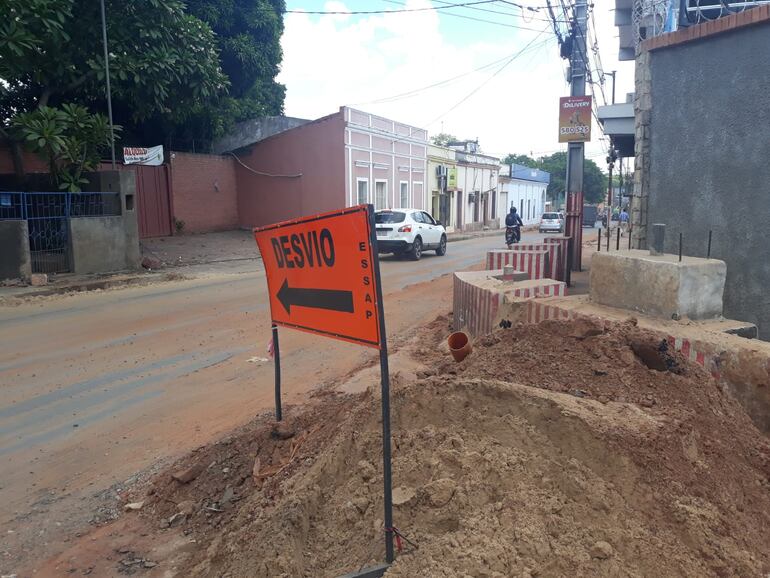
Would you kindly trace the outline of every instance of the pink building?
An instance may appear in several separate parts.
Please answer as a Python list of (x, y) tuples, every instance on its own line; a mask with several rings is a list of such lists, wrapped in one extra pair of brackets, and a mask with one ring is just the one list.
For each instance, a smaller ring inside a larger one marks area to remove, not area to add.
[(319, 212), (327, 211), (363, 203), (373, 203), (377, 209), (403, 207), (428, 208), (425, 182), (427, 166), (427, 131), (346, 107), (341, 107), (339, 112), (285, 131), (235, 151), (237, 159), (238, 207), (240, 226), (247, 227), (261, 225)]

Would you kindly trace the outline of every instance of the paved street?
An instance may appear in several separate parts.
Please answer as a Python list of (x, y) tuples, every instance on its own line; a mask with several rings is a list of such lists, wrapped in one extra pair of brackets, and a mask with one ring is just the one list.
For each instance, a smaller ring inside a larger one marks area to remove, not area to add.
[[(196, 266), (196, 278), (125, 289), (38, 298), (14, 307), (0, 308), (0, 330), (4, 347), (0, 353), (0, 437), (2, 530), (20, 530), (19, 518), (46, 540), (58, 539), (57, 524), (74, 525), (80, 515), (87, 522), (91, 512), (77, 512), (78, 500), (121, 481), (158, 460), (200, 445), (270, 407), (273, 399), (273, 369), (265, 350), (270, 336), (265, 279), (259, 259)], [(419, 263), (384, 257), (382, 270), (388, 330), (392, 340), (450, 307), (452, 271), (480, 265), (485, 251), (503, 245), (501, 235), (451, 243), (444, 258), (427, 253)], [(281, 342), (284, 371), (284, 398), (287, 404), (302, 402), (309, 391), (354, 369), (375, 355), (368, 349), (285, 330)], [(23, 540), (23, 536), (11, 535), (9, 550)], [(527, 232), (526, 240), (540, 237)]]

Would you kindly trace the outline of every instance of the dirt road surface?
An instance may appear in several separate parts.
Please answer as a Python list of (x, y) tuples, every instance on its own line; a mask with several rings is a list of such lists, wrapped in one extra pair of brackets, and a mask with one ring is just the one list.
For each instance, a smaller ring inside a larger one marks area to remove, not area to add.
[[(152, 468), (243, 423), (273, 404), (273, 368), (265, 353), (270, 331), (265, 279), (259, 260), (228, 263), (226, 267), (197, 267), (196, 278), (140, 287), (33, 299), (13, 307), (0, 307), (0, 456), (0, 573), (8, 574), (32, 567), (45, 556), (56, 552), (91, 523), (113, 518), (121, 486), (142, 470), (148, 476)], [(497, 236), (452, 243), (445, 257), (426, 254), (420, 263), (384, 258), (382, 268), (388, 334), (394, 351), (411, 329), (450, 309), (451, 272), (480, 265), (485, 251), (503, 245)], [(284, 374), (284, 404), (300, 404), (313, 389), (376, 360), (373, 350), (285, 330), (281, 339)], [(542, 236), (529, 232), (524, 239), (535, 240)]]

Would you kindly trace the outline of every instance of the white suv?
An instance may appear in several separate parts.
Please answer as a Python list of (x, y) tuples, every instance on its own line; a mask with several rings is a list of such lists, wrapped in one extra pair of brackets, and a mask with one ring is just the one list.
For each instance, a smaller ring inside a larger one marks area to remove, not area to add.
[(376, 233), (379, 253), (392, 253), (397, 256), (408, 254), (412, 260), (419, 260), (424, 250), (435, 250), (437, 255), (442, 256), (446, 253), (446, 232), (444, 226), (438, 222), (427, 212), (416, 209), (401, 208), (392, 210), (383, 210), (375, 212)]

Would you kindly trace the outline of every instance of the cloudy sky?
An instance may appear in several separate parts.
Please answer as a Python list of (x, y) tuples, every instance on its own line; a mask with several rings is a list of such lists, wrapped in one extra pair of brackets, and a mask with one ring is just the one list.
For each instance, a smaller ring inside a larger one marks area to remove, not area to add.
[[(349, 15), (285, 14), (284, 59), (279, 80), (287, 85), (286, 115), (313, 119), (331, 113), (346, 105), (428, 129), (431, 135), (444, 131), (462, 138), (478, 138), (483, 152), (503, 156), (509, 152), (543, 155), (567, 148), (557, 142), (558, 97), (570, 94), (565, 78), (566, 61), (561, 60), (546, 9), (522, 10), (510, 2), (500, 0), (459, 8), (387, 14)], [(617, 61), (617, 31), (613, 24), (614, 0), (595, 0), (593, 14), (599, 57), (604, 71), (617, 70), (617, 101), (623, 101), (626, 93), (633, 91), (633, 64)], [(469, 0), (287, 0), (288, 11), (372, 11), (438, 7)], [(594, 138), (587, 148), (586, 156), (595, 160), (603, 169), (606, 146), (597, 136), (602, 134), (594, 122)], [(545, 0), (518, 1), (526, 6), (545, 6)], [(605, 98), (611, 99), (611, 77), (606, 77)], [(596, 97), (601, 105), (604, 100), (597, 85)]]

